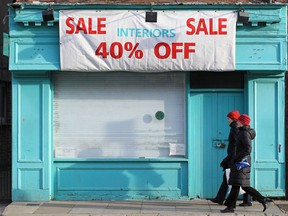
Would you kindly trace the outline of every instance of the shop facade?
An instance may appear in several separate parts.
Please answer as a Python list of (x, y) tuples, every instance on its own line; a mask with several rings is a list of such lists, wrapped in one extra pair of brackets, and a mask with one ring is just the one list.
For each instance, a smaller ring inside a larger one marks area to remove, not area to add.
[[(13, 131), (12, 142), (12, 201), (120, 199), (172, 199), (211, 198), (215, 196), (222, 178), (222, 171), (219, 165), (226, 153), (229, 129), (226, 116), (229, 111), (237, 109), (242, 113), (247, 113), (252, 119), (251, 125), (257, 133), (252, 152), (253, 164), (251, 184), (265, 196), (285, 196), (285, 137), (284, 124), (285, 72), (287, 68), (287, 4), (255, 5), (199, 5), (158, 5), (64, 4), (15, 3), (11, 5), (9, 12), (10, 39), (9, 68), (12, 74)], [(249, 21), (244, 23), (239, 21), (239, 10), (249, 14)], [(48, 21), (44, 21), (43, 12), (52, 11)], [(185, 36), (177, 32), (184, 27)], [(91, 44), (97, 44), (94, 49)], [(110, 34), (113, 29), (116, 33)]]

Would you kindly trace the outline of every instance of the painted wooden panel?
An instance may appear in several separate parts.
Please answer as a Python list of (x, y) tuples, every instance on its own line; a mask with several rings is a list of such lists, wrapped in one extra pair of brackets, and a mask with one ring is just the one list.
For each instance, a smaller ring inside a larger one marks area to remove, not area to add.
[(257, 188), (263, 195), (270, 196), (284, 196), (285, 194), (285, 190), (283, 190), (285, 187), (285, 176), (284, 172), (285, 168), (283, 163), (279, 166), (270, 167), (269, 165), (265, 167), (265, 165), (260, 168), (255, 168), (255, 188)]
[(50, 181), (51, 154), (50, 147), (50, 126), (49, 126), (51, 115), (50, 102), (51, 98), (50, 87), (49, 85), (50, 81), (48, 76), (44, 74), (41, 74), (42, 78), (37, 78), (37, 74), (26, 74), (26, 77), (20, 76), (20, 77), (15, 73), (13, 73), (13, 117), (13, 129), (12, 152), (12, 190), (12, 201), (41, 201), (50, 200), (51, 196)]
[(42, 103), (43, 99), (43, 84), (38, 82), (24, 81), (19, 82), (18, 95), (18, 102), (19, 108), (18, 112), (19, 122), (18, 127), (19, 135), (18, 150), (19, 148), (18, 162), (33, 161), (38, 162), (43, 161), (43, 157), (42, 153), (43, 149), (42, 117), (43, 113)]
[[(37, 34), (37, 37), (45, 37), (54, 38), (54, 37), (58, 38), (59, 36), (58, 30), (59, 26), (55, 22), (55, 26), (53, 22), (43, 22), (42, 14), (42, 10), (41, 9), (33, 10), (18, 10), (16, 11), (10, 7), (9, 14), (9, 15), (12, 19), (9, 19), (9, 32), (10, 38), (34, 38)], [(20, 23), (16, 21), (23, 15), (21, 14), (25, 11), (24, 15), (25, 19)], [(31, 19), (34, 19), (34, 22), (31, 22)]]
[[(22, 190), (40, 189), (44, 189), (45, 188), (43, 184), (43, 169), (39, 168), (34, 168), (36, 169), (30, 168), (22, 168), (18, 170), (19, 175), (18, 188)], [(34, 181), (31, 181), (31, 179), (34, 179)]]
[[(279, 83), (272, 80), (270, 81), (259, 82), (255, 83), (256, 99), (255, 103), (257, 104), (255, 108), (255, 118), (254, 118), (257, 123), (257, 137), (262, 142), (256, 142), (254, 147), (258, 150), (255, 153), (255, 160), (259, 162), (265, 161), (269, 161), (273, 162), (277, 161), (278, 149), (278, 117), (277, 113), (278, 113), (277, 107), (279, 106), (278, 101), (278, 93), (277, 89)], [(265, 141), (265, 146), (262, 145), (263, 141)]]
[(236, 59), (237, 65), (237, 69), (246, 70), (250, 70), (254, 69), (257, 70), (261, 69), (270, 70), (274, 69), (275, 70), (286, 70), (286, 61), (287, 57), (285, 52), (286, 44), (284, 40), (278, 39), (264, 39), (262, 40), (250, 38), (250, 39), (244, 38), (237, 40)]
[(10, 70), (27, 70), (31, 69), (36, 70), (42, 70), (47, 68), (51, 70), (59, 69), (60, 65), (59, 61), (60, 57), (59, 50), (59, 45), (57, 40), (49, 38), (25, 38), (20, 39), (11, 39), (11, 50), (13, 50), (10, 57)]
[(108, 163), (106, 162), (76, 163), (55, 162), (55, 178), (56, 182), (55, 189), (55, 198), (66, 199), (107, 199), (140, 199), (150, 197), (148, 198), (161, 199), (180, 199), (186, 197), (187, 199), (187, 164), (185, 163), (170, 162), (160, 163), (153, 162), (133, 163), (126, 163), (120, 162)]

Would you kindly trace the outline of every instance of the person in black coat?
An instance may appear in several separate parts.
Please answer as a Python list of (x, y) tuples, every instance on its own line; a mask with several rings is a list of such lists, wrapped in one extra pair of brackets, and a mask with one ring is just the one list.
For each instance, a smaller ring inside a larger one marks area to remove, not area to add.
[[(227, 118), (230, 128), (230, 130), (228, 138), (228, 142), (227, 155), (222, 161), (220, 165), (223, 169), (223, 177), (221, 185), (219, 189), (215, 198), (211, 199), (211, 201), (220, 205), (222, 205), (223, 204), (227, 193), (228, 187), (228, 186), (225, 169), (230, 169), (233, 164), (233, 158), (235, 146), (236, 139), (238, 132), (237, 121), (240, 116), (240, 114), (238, 110), (233, 110), (227, 114)], [(245, 193), (243, 196), (243, 202), (238, 206), (252, 206), (252, 197), (249, 195)]]
[(220, 165), (223, 169), (224, 173), (223, 174), (223, 179), (220, 187), (215, 198), (210, 200), (213, 201), (211, 202), (217, 203), (220, 205), (222, 205), (225, 199), (227, 193), (228, 187), (225, 170), (231, 168), (233, 160), (234, 151), (236, 139), (238, 133), (237, 120), (240, 116), (240, 114), (238, 110), (233, 110), (227, 114), (228, 121), (230, 128), (230, 130), (228, 140), (227, 156), (223, 159)]
[(228, 207), (220, 211), (223, 213), (230, 213), (234, 212), (234, 208), (236, 207), (236, 202), (239, 194), (240, 186), (248, 194), (254, 197), (257, 201), (261, 203), (264, 207), (263, 212), (267, 209), (267, 203), (269, 200), (260, 194), (257, 190), (250, 186), (250, 171), (251, 159), (250, 155), (252, 148), (251, 142), (255, 138), (256, 134), (255, 130), (250, 127), (250, 118), (247, 114), (242, 114), (238, 119), (237, 126), (238, 124), (239, 132), (236, 139), (235, 152), (233, 156), (233, 164), (231, 168), (229, 183), (232, 187), (229, 195), (224, 204)]

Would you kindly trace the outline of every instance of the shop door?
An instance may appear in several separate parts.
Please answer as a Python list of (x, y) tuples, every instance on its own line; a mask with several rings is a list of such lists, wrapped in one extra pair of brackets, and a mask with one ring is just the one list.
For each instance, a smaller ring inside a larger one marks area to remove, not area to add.
[(285, 89), (284, 77), (279, 77), (271, 78), (273, 77), (261, 78), (249, 77), (248, 82), (249, 89), (248, 87), (249, 95), (254, 99), (250, 101), (254, 103), (255, 108), (251, 110), (250, 114), (252, 126), (256, 129), (256, 137), (252, 144), (253, 146), (252, 155), (252, 164), (251, 183), (259, 192), (265, 196), (285, 196), (285, 136), (284, 129), (285, 103), (284, 99)]
[(227, 154), (228, 137), (230, 128), (226, 117), (228, 112), (235, 109), (239, 110), (241, 114), (243, 110), (243, 92), (232, 92), (226, 93), (222, 92), (204, 93), (194, 93), (196, 92), (190, 94), (190, 107), (189, 114), (191, 114), (189, 135), (190, 139), (189, 146), (191, 146), (189, 152), (192, 157), (191, 162), (192, 165), (190, 171), (192, 172), (189, 184), (194, 186), (190, 188), (193, 196), (203, 198), (214, 198), (222, 181), (223, 173), (220, 163)]

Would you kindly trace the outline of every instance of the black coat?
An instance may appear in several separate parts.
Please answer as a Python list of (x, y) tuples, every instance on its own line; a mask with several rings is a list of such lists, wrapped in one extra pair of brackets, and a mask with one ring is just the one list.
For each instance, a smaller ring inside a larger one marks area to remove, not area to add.
[(236, 141), (235, 149), (235, 153), (233, 159), (233, 165), (231, 168), (231, 170), (229, 182), (230, 185), (246, 187), (250, 186), (250, 167), (246, 167), (239, 170), (237, 170), (236, 165), (236, 163), (242, 161), (245, 157), (247, 158), (250, 165), (251, 167), (251, 158), (250, 156), (252, 149), (251, 141), (255, 138), (256, 134), (255, 130), (251, 128), (248, 126), (244, 126), (239, 128), (239, 132)]
[(229, 126), (230, 126), (230, 131), (228, 139), (227, 156), (222, 160), (221, 164), (220, 164), (223, 169), (231, 168), (234, 163), (233, 164), (233, 159), (235, 150), (235, 146), (236, 140), (239, 130), (237, 126), (237, 121), (232, 121), (234, 122), (231, 122)]

